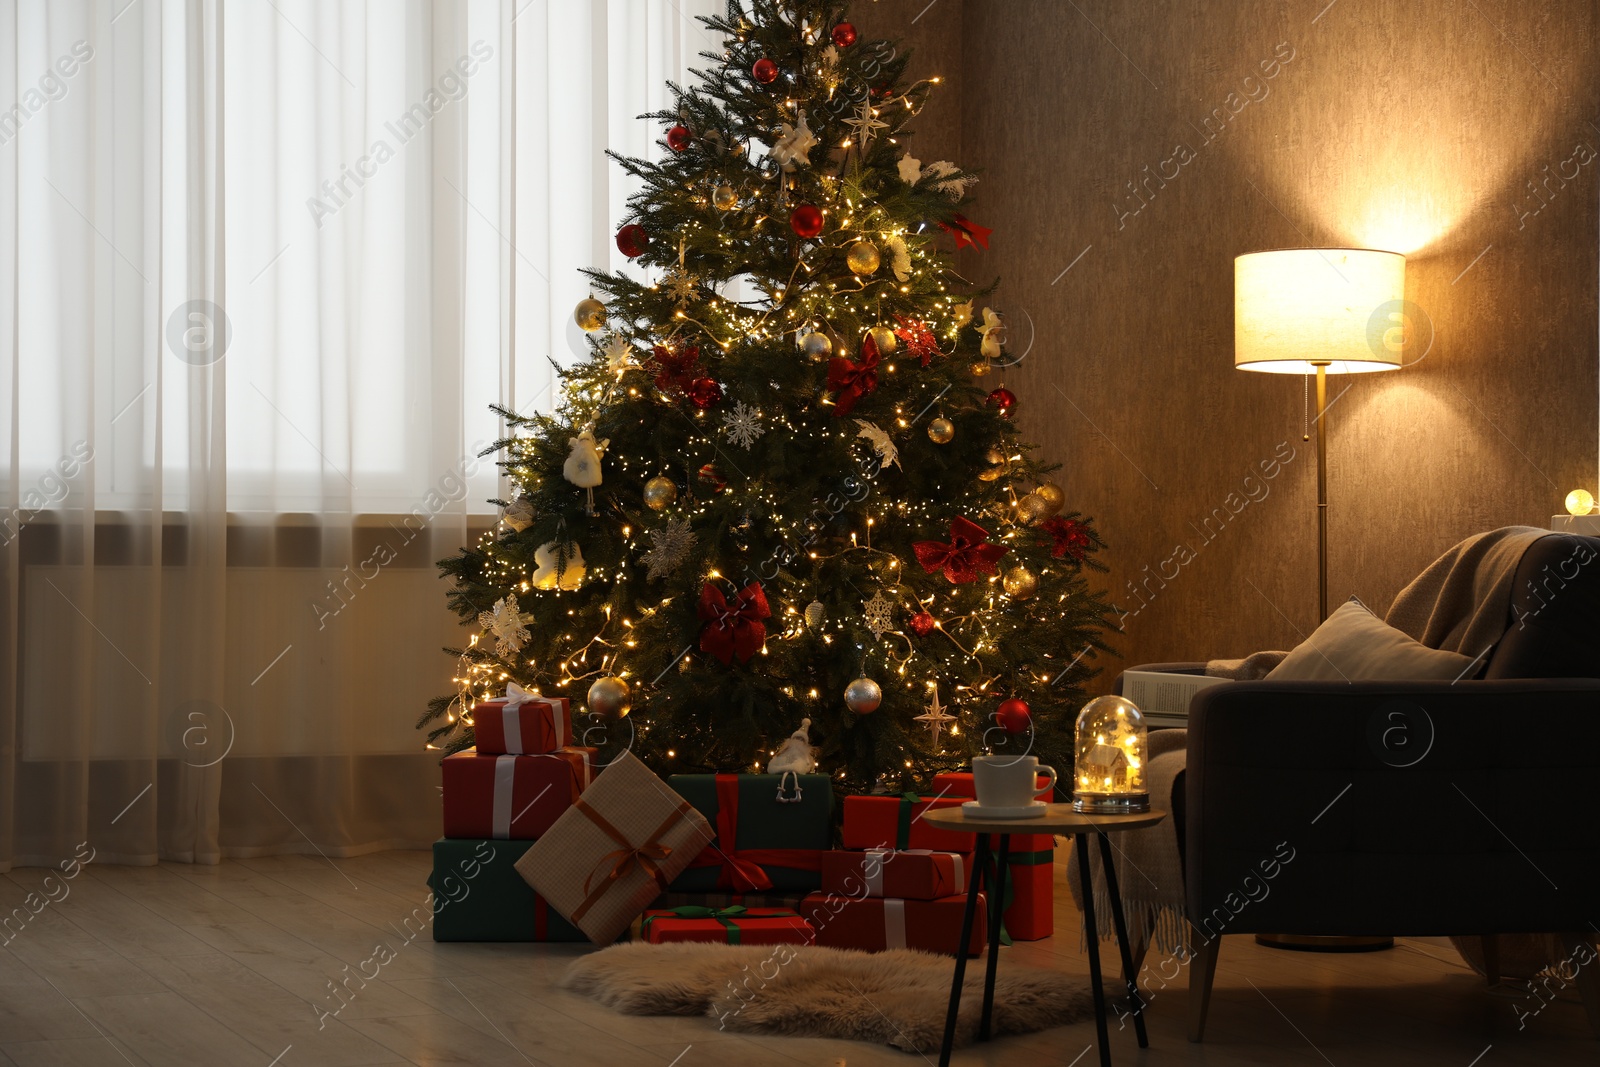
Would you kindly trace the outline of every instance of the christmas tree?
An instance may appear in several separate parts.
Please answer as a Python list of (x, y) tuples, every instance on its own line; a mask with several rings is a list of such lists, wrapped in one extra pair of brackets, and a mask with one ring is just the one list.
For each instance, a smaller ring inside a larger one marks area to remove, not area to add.
[(996, 746), (1071, 767), (1073, 722), (1111, 611), (1085, 577), (1103, 543), (1017, 436), (1015, 396), (991, 372), (1008, 361), (1004, 323), (979, 288), (955, 272), (953, 249), (987, 248), (989, 231), (964, 215), (975, 175), (951, 163), (917, 161), (905, 140), (937, 79), (904, 84), (906, 58), (888, 42), (864, 42), (833, 0), (732, 0), (725, 17), (701, 20), (727, 40), (692, 88), (673, 87), (677, 110), (642, 117), (665, 127), (661, 161), (613, 157), (643, 184), (616, 236), (632, 270), (589, 272), (593, 294), (574, 311), (593, 349), (587, 360), (561, 373), (565, 393), (557, 414), (523, 417), (498, 408), (510, 435), (495, 445), (516, 494), (495, 531), (440, 565), (453, 581), (450, 604), (477, 633), (459, 655), (455, 694), (435, 699), (422, 719), (432, 746), (452, 752), (472, 744), (470, 709), (512, 683), (586, 707), (589, 742), (630, 747), (661, 773), (758, 770), (806, 718), (820, 767), (850, 789), (914, 785)]

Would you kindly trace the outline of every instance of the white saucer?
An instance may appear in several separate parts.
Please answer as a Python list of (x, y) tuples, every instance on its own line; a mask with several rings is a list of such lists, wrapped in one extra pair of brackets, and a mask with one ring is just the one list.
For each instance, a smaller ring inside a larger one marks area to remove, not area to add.
[(1042, 817), (1046, 812), (1047, 804), (1042, 801), (1034, 801), (1024, 807), (1013, 807), (981, 806), (977, 800), (962, 803), (962, 810), (972, 816), (997, 820), (1024, 819)]

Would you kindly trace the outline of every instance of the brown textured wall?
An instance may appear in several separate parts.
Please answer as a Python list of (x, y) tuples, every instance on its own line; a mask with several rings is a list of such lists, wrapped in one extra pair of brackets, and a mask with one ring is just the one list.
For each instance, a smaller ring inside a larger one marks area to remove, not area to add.
[[(1013, 346), (1026, 340), (1029, 316), (1038, 334), (1029, 359), (1008, 374), (1027, 436), (1062, 463), (1071, 505), (1095, 516), (1109, 545), (1111, 595), (1128, 611), (1120, 665), (1290, 647), (1315, 626), (1315, 444), (1302, 443), (1302, 379), (1232, 370), (1232, 257), (1247, 250), (1345, 244), (1407, 252), (1407, 296), (1432, 323), (1432, 347), (1412, 346), (1399, 372), (1330, 379), (1330, 602), (1356, 594), (1381, 613), (1402, 585), (1451, 543), (1506, 523), (1543, 525), (1571, 487), (1595, 485), (1597, 466), (1597, 174), (1600, 170), (1600, 6), (1589, 0), (1294, 0), (936, 0), (884, 0), (857, 15), (865, 30), (911, 40), (916, 75), (930, 55), (960, 90), (959, 130), (947, 109), (928, 133), (984, 171), (973, 216), (996, 231), (978, 272), (1001, 275)], [(1291, 447), (1295, 456), (1268, 482), (1256, 465)], [(1180, 546), (1194, 559), (1173, 569)]]

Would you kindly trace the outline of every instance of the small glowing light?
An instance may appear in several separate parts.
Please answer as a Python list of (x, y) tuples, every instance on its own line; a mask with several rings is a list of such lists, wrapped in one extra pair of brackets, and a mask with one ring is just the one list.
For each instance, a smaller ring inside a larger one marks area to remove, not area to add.
[(1575, 489), (1565, 497), (1565, 506), (1570, 515), (1577, 516), (1584, 516), (1590, 514), (1595, 506), (1595, 497), (1586, 489)]

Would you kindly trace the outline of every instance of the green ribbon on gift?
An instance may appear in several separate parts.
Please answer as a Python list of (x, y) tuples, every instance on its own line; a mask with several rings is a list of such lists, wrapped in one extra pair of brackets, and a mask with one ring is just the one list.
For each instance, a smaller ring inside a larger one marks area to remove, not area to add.
[(913, 791), (908, 791), (901, 794), (896, 837), (896, 848), (902, 850), (910, 849), (909, 841), (914, 805), (919, 801), (932, 798), (934, 794), (919, 794)]
[[(697, 905), (685, 905), (670, 909), (672, 918), (697, 919), (713, 919), (725, 928), (728, 945), (740, 945), (740, 930), (734, 920), (746, 914), (749, 909), (739, 905), (719, 908)], [(761, 909), (768, 912), (759, 918), (775, 918), (798, 917), (798, 913), (787, 910)], [(641, 937), (648, 940), (648, 929), (654, 920), (670, 917), (664, 913), (645, 917), (640, 929)]]

